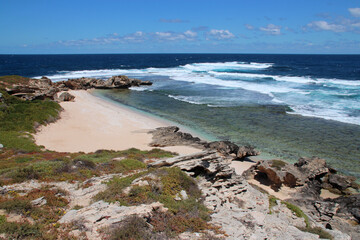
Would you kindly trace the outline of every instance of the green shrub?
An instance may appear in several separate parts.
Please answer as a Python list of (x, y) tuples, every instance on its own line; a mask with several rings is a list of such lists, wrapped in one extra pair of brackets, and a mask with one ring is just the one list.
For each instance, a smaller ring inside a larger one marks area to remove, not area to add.
[(110, 236), (106, 239), (115, 240), (127, 240), (131, 239), (136, 240), (142, 240), (153, 239), (152, 237), (151, 230), (150, 230), (148, 225), (144, 219), (138, 216), (134, 215), (133, 216), (129, 216), (122, 221), (119, 225), (111, 230), (110, 231)]
[(9, 239), (23, 239), (27, 238), (38, 239), (41, 235), (40, 229), (38, 225), (32, 225), (28, 223), (24, 223), (8, 222), (6, 221), (6, 217), (2, 215), (0, 215), (0, 233), (4, 233), (7, 234)]
[(44, 124), (57, 118), (61, 108), (59, 104), (53, 101), (46, 100), (42, 101), (38, 100), (32, 101), (24, 101), (17, 98), (18, 97), (11, 96), (5, 91), (0, 89), (0, 93), (2, 93), (4, 101), (0, 110), (0, 141), (6, 148), (17, 149), (30, 152), (33, 151), (40, 151), (41, 147), (37, 146), (34, 142), (32, 137), (27, 132), (34, 133), (34, 127), (37, 124)]
[(144, 169), (146, 168), (146, 164), (138, 160), (132, 159), (124, 159), (120, 161), (113, 161), (113, 167), (112, 172), (117, 173), (123, 173), (128, 172), (133, 170)]
[(12, 213), (23, 214), (27, 215), (29, 211), (33, 208), (29, 200), (24, 199), (20, 199), (14, 198), (16, 199), (7, 199), (0, 202), (0, 209), (5, 209), (8, 213)]
[(32, 166), (29, 167), (21, 168), (20, 168), (14, 172), (12, 177), (15, 182), (21, 182), (33, 179), (39, 179), (40, 177), (40, 175), (38, 171)]
[(271, 160), (271, 166), (277, 169), (277, 170), (281, 170), (281, 168), (285, 166), (287, 163), (281, 160)]
[(312, 233), (317, 235), (322, 239), (328, 239), (332, 240), (333, 238), (333, 236), (321, 228), (319, 227), (315, 227), (313, 228), (309, 227), (301, 228), (303, 227), (298, 227), (298, 229), (304, 232), (307, 232)]
[(281, 203), (286, 205), (286, 207), (292, 211), (296, 216), (300, 218), (304, 218), (305, 223), (307, 228), (310, 227), (309, 219), (307, 215), (297, 206), (288, 202), (284, 201), (281, 202)]
[(269, 213), (272, 214), (272, 208), (275, 206), (277, 206), (277, 200), (278, 200), (275, 196), (271, 195), (268, 196), (269, 200)]

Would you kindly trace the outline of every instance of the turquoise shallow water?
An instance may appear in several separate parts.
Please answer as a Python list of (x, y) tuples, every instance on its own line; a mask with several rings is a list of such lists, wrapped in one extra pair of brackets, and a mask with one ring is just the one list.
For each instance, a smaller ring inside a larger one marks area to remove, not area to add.
[(276, 158), (280, 158), (293, 163), (300, 157), (318, 156), (327, 160), (329, 164), (343, 173), (360, 178), (360, 147), (359, 142), (360, 126), (316, 118), (305, 117), (286, 113), (287, 107), (276, 105), (256, 105), (225, 107), (209, 107), (204, 104), (193, 104), (169, 98), (160, 92), (154, 91), (110, 90), (98, 90), (93, 94), (113, 100), (125, 105), (130, 106), (183, 125), (200, 132), (203, 132), (221, 140), (229, 140), (242, 145), (251, 144), (264, 153), (264, 157), (272, 156)]

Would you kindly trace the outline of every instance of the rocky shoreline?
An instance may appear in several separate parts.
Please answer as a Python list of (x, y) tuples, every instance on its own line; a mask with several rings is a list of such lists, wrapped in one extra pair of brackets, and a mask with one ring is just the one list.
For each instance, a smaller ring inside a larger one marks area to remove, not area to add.
[(152, 85), (152, 82), (148, 81), (143, 81), (136, 79), (129, 78), (126, 76), (120, 75), (111, 77), (107, 80), (98, 79), (94, 78), (86, 78), (70, 79), (66, 81), (52, 82), (49, 78), (45, 77), (38, 79), (28, 79), (27, 81), (20, 84), (17, 83), (13, 84), (9, 84), (5, 82), (0, 82), (0, 86), (3, 85), (5, 86), (5, 90), (11, 95), (19, 97), (25, 100), (48, 99), (59, 101), (69, 101), (73, 100), (73, 96), (67, 93), (63, 93), (57, 96), (58, 93), (70, 90), (77, 90), (100, 89), (124, 89), (132, 87), (137, 87), (143, 85)]
[[(194, 154), (158, 159), (144, 159), (147, 169), (133, 171), (126, 174), (106, 174), (88, 179), (84, 182), (43, 182), (35, 180), (17, 184), (3, 185), (0, 189), (1, 197), (8, 198), (13, 192), (25, 194), (46, 186), (67, 191), (68, 195), (63, 197), (69, 201), (67, 212), (61, 216), (57, 223), (62, 224), (73, 224), (77, 226), (69, 232), (80, 239), (98, 239), (103, 237), (101, 230), (119, 225), (130, 216), (135, 215), (146, 221), (145, 232), (152, 231), (156, 228), (155, 220), (160, 216), (164, 217), (169, 210), (164, 204), (158, 201), (148, 202), (128, 206), (94, 199), (94, 196), (109, 188), (105, 181), (111, 182), (115, 178), (121, 179), (131, 176), (135, 176), (121, 192), (121, 197), (125, 199), (137, 196), (139, 189), (151, 189), (150, 194), (162, 192), (165, 183), (159, 184), (168, 168), (179, 168), (195, 182), (203, 194), (196, 201), (201, 202), (211, 211), (209, 223), (219, 228), (212, 227), (201, 231), (185, 231), (173, 239), (317, 239), (321, 238), (338, 239), (360, 239), (360, 200), (359, 187), (353, 178), (337, 174), (336, 170), (328, 166), (325, 160), (317, 158), (302, 158), (293, 165), (279, 160), (259, 161), (240, 176), (230, 166), (232, 161), (243, 161), (260, 153), (250, 146), (239, 146), (227, 141), (206, 142), (188, 133), (181, 132), (177, 126), (154, 128), (149, 132), (153, 137), (150, 147), (177, 146), (182, 145), (199, 148), (199, 152)], [(128, 88), (132, 86), (151, 85), (151, 82), (144, 82), (124, 76), (114, 76), (105, 81), (97, 79), (83, 78), (53, 83), (49, 78), (33, 79), (21, 84), (11, 84), (1, 83), (9, 94), (30, 101), (38, 99), (49, 99), (57, 101), (71, 101), (73, 97), (65, 91), (96, 88), (101, 89)], [(283, 186), (291, 188), (294, 192), (284, 201), (270, 195), (260, 186), (270, 186), (274, 191), (280, 191)], [(178, 202), (186, 201), (190, 196), (190, 189), (177, 189), (171, 200)], [(75, 161), (69, 172), (79, 169), (94, 169), (94, 166), (85, 161)], [(321, 193), (323, 189), (336, 193), (340, 197), (334, 198), (322, 198)], [(46, 205), (41, 197), (34, 200), (33, 205)], [(120, 162), (125, 158), (112, 156), (111, 162)], [(154, 235), (154, 239), (168, 239), (162, 235)], [(35, 221), (20, 214), (24, 221)], [(250, 179), (259, 182), (256, 186), (249, 183)], [(81, 209), (72, 209), (81, 203)], [(108, 165), (99, 165), (102, 169)]]

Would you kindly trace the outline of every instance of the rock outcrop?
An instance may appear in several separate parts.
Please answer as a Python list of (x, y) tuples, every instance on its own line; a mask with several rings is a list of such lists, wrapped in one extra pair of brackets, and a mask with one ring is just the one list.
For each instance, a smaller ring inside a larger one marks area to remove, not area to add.
[(225, 154), (235, 154), (236, 158), (239, 159), (243, 159), (247, 157), (259, 155), (260, 153), (250, 146), (239, 146), (229, 141), (214, 141), (216, 142), (212, 142), (205, 144), (205, 148), (208, 149), (214, 149)]
[(216, 151), (226, 155), (234, 154), (237, 159), (243, 159), (247, 157), (255, 156), (260, 153), (250, 146), (239, 146), (229, 141), (220, 141), (208, 142), (204, 141), (197, 137), (193, 137), (191, 134), (187, 133), (181, 132), (177, 126), (170, 126), (168, 127), (161, 127), (148, 132), (153, 135), (153, 140), (150, 144), (150, 146), (155, 147), (160, 147), (182, 145), (193, 146), (202, 149), (212, 151)]
[(177, 126), (171, 126), (167, 127), (163, 127), (157, 128), (154, 130), (148, 132), (153, 135), (152, 140), (153, 140), (149, 145), (153, 147), (163, 147), (168, 146), (185, 145), (192, 146), (200, 148), (204, 148), (203, 147), (206, 142), (197, 137), (193, 137), (191, 134), (187, 133), (181, 132)]
[(82, 230), (86, 232), (88, 240), (95, 239), (93, 240), (101, 239), (100, 230), (113, 225), (120, 222), (129, 216), (134, 215), (140, 216), (145, 218), (149, 218), (154, 212), (161, 212), (165, 210), (162, 204), (158, 202), (153, 203), (149, 204), (144, 204), (137, 206), (120, 206), (116, 203), (109, 203), (102, 201), (98, 201), (88, 206), (78, 210), (71, 210), (64, 215), (59, 221), (59, 223), (67, 223), (78, 224), (77, 228)]
[[(317, 222), (321, 224), (328, 229), (338, 229), (349, 234), (355, 239), (360, 238), (360, 228), (359, 224), (360, 210), (360, 194), (351, 195), (358, 187), (354, 178), (337, 174), (336, 170), (328, 166), (325, 159), (315, 158), (300, 158), (297, 163), (291, 164), (278, 160), (260, 161), (243, 174), (248, 180), (253, 178), (270, 186), (276, 191), (283, 185), (296, 189), (289, 200), (295, 204), (302, 207), (305, 213)], [(322, 189), (328, 190), (344, 196), (333, 199), (324, 199), (320, 196)], [(354, 225), (348, 223), (353, 221)]]
[(290, 187), (306, 186), (312, 188), (316, 188), (318, 196), (322, 188), (342, 194), (346, 194), (352, 191), (348, 188), (358, 188), (354, 178), (337, 174), (337, 171), (327, 165), (325, 159), (315, 158), (300, 158), (296, 164), (290, 164), (280, 160), (260, 161), (245, 172), (244, 174), (248, 179), (257, 178), (260, 180), (269, 181), (269, 184), (275, 188), (279, 188), (283, 185)]
[[(289, 209), (279, 201), (273, 209), (271, 214), (269, 214), (269, 199), (268, 195), (261, 192), (250, 185), (242, 176), (236, 175), (233, 169), (229, 166), (234, 156), (222, 153), (216, 150), (206, 150), (200, 153), (161, 160), (151, 163), (149, 167), (167, 167), (176, 166), (196, 178), (200, 187), (203, 192), (205, 205), (213, 212), (212, 217), (212, 223), (221, 227), (228, 235), (226, 239), (319, 239), (319, 236), (299, 230), (297, 227), (301, 227), (305, 228), (306, 225), (303, 218), (299, 218)], [(317, 226), (334, 236), (340, 239), (351, 239), (348, 235), (336, 230), (324, 229), (326, 228), (312, 221), (313, 226)]]
[(7, 84), (5, 90), (10, 94), (21, 98), (27, 100), (44, 99), (48, 99), (57, 100), (57, 92), (72, 90), (85, 90), (94, 88), (97, 89), (122, 89), (131, 87), (136, 86), (145, 85), (149, 85), (153, 84), (149, 81), (143, 81), (136, 79), (129, 78), (126, 76), (120, 75), (118, 76), (114, 76), (105, 81), (101, 79), (93, 78), (86, 78), (70, 79), (66, 81), (52, 82), (48, 77), (43, 77), (40, 79), (27, 79), (29, 80), (18, 84)]

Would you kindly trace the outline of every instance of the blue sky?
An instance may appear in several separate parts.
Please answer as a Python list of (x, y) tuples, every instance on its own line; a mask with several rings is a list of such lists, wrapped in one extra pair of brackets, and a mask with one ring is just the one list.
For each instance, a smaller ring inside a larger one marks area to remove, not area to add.
[(93, 53), (311, 53), (360, 54), (360, 0), (355, 0), (220, 0), (114, 0), (0, 0), (0, 54)]

